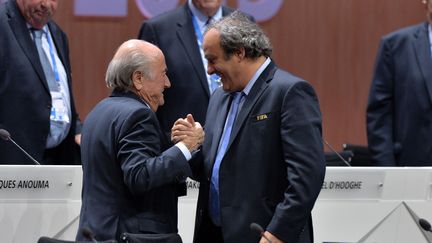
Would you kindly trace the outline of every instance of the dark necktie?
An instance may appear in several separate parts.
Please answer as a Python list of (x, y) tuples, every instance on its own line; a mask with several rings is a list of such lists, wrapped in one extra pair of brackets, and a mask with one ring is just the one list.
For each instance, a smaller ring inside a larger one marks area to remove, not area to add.
[(212, 21), (213, 19), (210, 15), (205, 23), (205, 25), (206, 27), (214, 21)]

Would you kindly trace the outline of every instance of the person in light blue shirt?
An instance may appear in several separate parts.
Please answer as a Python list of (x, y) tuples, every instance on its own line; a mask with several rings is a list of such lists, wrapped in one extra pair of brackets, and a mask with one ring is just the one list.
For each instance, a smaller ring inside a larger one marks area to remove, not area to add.
[[(68, 37), (52, 19), (57, 9), (58, 0), (10, 0), (0, 5), (0, 100), (0, 128), (7, 130), (15, 141), (34, 158), (42, 164), (80, 164), (79, 149), (81, 124), (75, 108), (72, 91), (71, 70), (69, 56)], [(0, 143), (0, 164), (32, 164), (32, 161), (9, 141), (2, 141)]]
[[(211, 25), (205, 32), (203, 46), (205, 56), (208, 61), (208, 73), (221, 76), (222, 87), (217, 89), (210, 99), (206, 120), (204, 144), (190, 162), (194, 178), (200, 182), (194, 237), (194, 243), (235, 243), (263, 242), (283, 243), (314, 243), (311, 211), (321, 189), (325, 172), (325, 165), (322, 141), (321, 114), (317, 97), (313, 88), (308, 82), (277, 67), (276, 63), (271, 59), (272, 49), (270, 41), (259, 26), (251, 21), (244, 15), (237, 11), (232, 14)], [(173, 128), (173, 141), (182, 136), (184, 127), (193, 127), (186, 117), (177, 121)], [(260, 235), (250, 230), (251, 223), (257, 223), (263, 227), (264, 232)]]

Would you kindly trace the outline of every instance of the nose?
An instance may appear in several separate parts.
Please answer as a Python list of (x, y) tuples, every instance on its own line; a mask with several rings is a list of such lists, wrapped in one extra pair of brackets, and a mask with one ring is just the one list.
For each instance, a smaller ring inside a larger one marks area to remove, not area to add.
[(210, 64), (208, 64), (207, 67), (207, 73), (210, 75), (212, 75), (215, 71), (214, 67)]
[(164, 88), (170, 88), (171, 86), (171, 85), (170, 81), (168, 77), (166, 77), (164, 85)]

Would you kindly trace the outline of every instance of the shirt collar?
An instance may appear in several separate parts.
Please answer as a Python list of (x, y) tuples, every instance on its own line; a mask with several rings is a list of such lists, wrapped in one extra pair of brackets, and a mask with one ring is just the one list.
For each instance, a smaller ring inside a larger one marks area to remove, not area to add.
[[(45, 33), (48, 33), (48, 25), (44, 25), (42, 29)], [(31, 32), (32, 29), (36, 29), (34, 28), (28, 23), (26, 23), (27, 27)]]
[(260, 66), (251, 79), (243, 90), (243, 91), (245, 94), (247, 96), (252, 88), (256, 81), (262, 73), (267, 67), (270, 64), (271, 60), (268, 56), (264, 63)]
[[(202, 27), (203, 27), (207, 21), (210, 16), (208, 16), (204, 14), (197, 8), (196, 8), (192, 2), (192, 0), (188, 0), (188, 5), (191, 11), (193, 16), (195, 16), (201, 28)], [(217, 21), (221, 19), (222, 17), (222, 6), (220, 6), (216, 13), (212, 16), (213, 21)]]
[[(44, 25), (42, 29), (40, 30), (44, 31), (42, 32), (46, 34), (45, 36), (47, 39), (49, 34), (50, 36), (50, 34), (49, 30), (48, 25)], [(34, 28), (30, 25), (31, 24), (26, 23), (27, 25), (28, 31), (29, 29), (30, 35), (33, 39), (34, 38), (32, 32)], [(44, 35), (42, 35), (42, 38), (44, 38)]]

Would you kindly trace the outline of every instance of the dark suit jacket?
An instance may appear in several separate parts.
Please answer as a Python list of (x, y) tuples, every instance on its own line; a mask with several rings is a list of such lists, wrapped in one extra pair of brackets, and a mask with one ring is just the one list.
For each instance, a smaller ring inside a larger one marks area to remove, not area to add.
[[(325, 172), (325, 166), (321, 133), (321, 117), (318, 101), (312, 87), (306, 82), (279, 69), (271, 62), (255, 83), (245, 100), (234, 125), (226, 153), (220, 166), (220, 199), (222, 230), (225, 243), (258, 242), (259, 236), (251, 233), (249, 227), (252, 222), (256, 222), (286, 242), (312, 242), (312, 230), (311, 211), (322, 185)], [(202, 160), (193, 161), (194, 175), (201, 181), (198, 204), (195, 234), (195, 243), (207, 242), (205, 231), (201, 229), (208, 223), (208, 193), (212, 169), (223, 128), (230, 103), (230, 95), (219, 88), (211, 98), (207, 114), (205, 131), (206, 136), (202, 149)]]
[(382, 39), (377, 58), (375, 70), (370, 92), (367, 110), (367, 126), (369, 147), (375, 164), (387, 166), (432, 166), (432, 59), (427, 27), (427, 23), (417, 25), (402, 29), (386, 36)]
[[(50, 112), (52, 104), (51, 97), (35, 45), (31, 37), (25, 21), (16, 4), (15, 0), (10, 0), (0, 6), (0, 123), (0, 127), (9, 131), (13, 139), (38, 161), (42, 161), (43, 154), (46, 146), (46, 141), (50, 128)], [(76, 128), (77, 115), (75, 109), (72, 92), (71, 77), (71, 71), (69, 57), (68, 41), (66, 35), (54, 22), (50, 21), (48, 25), (59, 56), (66, 70), (70, 93), (72, 114), (71, 127), (68, 136), (58, 147), (62, 158), (57, 162), (68, 164), (74, 163), (79, 149), (74, 141), (74, 135), (79, 132)], [(31, 160), (9, 142), (0, 140), (0, 164), (32, 164)]]
[[(173, 123), (180, 117), (184, 118), (190, 112), (197, 121), (204, 125), (205, 118), (210, 94), (204, 67), (201, 57), (199, 48), (194, 30), (191, 14), (187, 2), (185, 5), (174, 10), (148, 20), (143, 23), (139, 34), (139, 38), (150, 42), (158, 46), (164, 53), (168, 70), (167, 74), (171, 82), (171, 88), (164, 91), (165, 105), (158, 109), (157, 114), (161, 126), (165, 133), (169, 134)], [(226, 7), (222, 7), (224, 16), (234, 11)]]
[[(158, 123), (156, 116), (153, 111), (132, 92), (120, 92), (114, 91), (112, 95), (99, 103), (90, 113), (87, 117), (82, 132), (82, 143), (81, 148), (83, 164), (83, 180), (82, 203), (79, 228), (88, 227), (93, 230), (97, 240), (120, 239), (121, 232), (138, 233), (177, 233), (177, 202), (176, 185), (190, 175), (190, 168), (184, 156), (178, 148), (174, 146), (165, 150), (167, 144)], [(82, 240), (82, 235), (78, 234), (77, 239)]]

